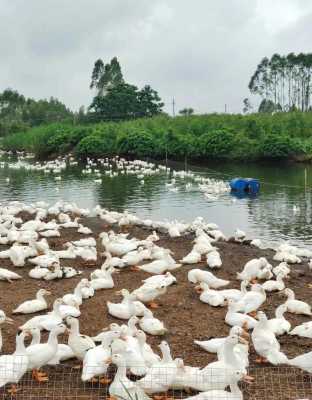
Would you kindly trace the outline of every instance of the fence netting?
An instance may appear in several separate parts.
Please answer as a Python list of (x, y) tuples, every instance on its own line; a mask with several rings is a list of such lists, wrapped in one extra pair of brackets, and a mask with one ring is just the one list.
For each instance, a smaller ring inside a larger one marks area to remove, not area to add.
[[(109, 398), (119, 400), (114, 396), (110, 396), (109, 387), (116, 374), (116, 367), (110, 366), (106, 374), (84, 383), (81, 379), (81, 370), (76, 366), (60, 365), (55, 367), (46, 367), (41, 370), (48, 374), (48, 382), (39, 382), (35, 380), (31, 371), (26, 373), (16, 386), (17, 391), (13, 394), (10, 390), (11, 384), (0, 387), (0, 400), (10, 399), (49, 400), (55, 399), (70, 400), (92, 400)], [(227, 388), (228, 393), (224, 392), (215, 393), (214, 397), (204, 396), (201, 400), (301, 400), (312, 399), (312, 375), (296, 368), (282, 366), (280, 367), (258, 367), (249, 369), (247, 374), (255, 379), (251, 384), (240, 381), (238, 385), (240, 391), (235, 395)], [(164, 392), (147, 394), (151, 399), (160, 400), (184, 399), (201, 393), (193, 389), (174, 388)], [(207, 375), (205, 379), (221, 383), (226, 371), (211, 371), (211, 376)], [(202, 375), (194, 373), (190, 379), (198, 384), (204, 384)], [(161, 379), (164, 383), (171, 373), (167, 368), (157, 376), (164, 375)], [(1, 369), (0, 381), (4, 378), (6, 373), (10, 374), (13, 368)], [(132, 396), (127, 391), (122, 400), (143, 400)], [(187, 378), (176, 381), (176, 387), (180, 384), (188, 386)], [(127, 376), (132, 382), (141, 379), (128, 372)], [(153, 377), (147, 377), (147, 385), (154, 386)], [(119, 385), (124, 388), (123, 382)]]

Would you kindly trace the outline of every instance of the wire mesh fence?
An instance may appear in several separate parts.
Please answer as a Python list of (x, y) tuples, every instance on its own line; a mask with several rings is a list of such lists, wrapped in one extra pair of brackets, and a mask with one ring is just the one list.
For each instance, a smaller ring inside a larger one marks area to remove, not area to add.
[[(250, 368), (248, 374), (254, 378), (252, 383), (248, 384), (241, 380), (236, 390), (231, 387), (222, 388), (222, 383), (229, 372), (224, 370), (212, 370), (204, 375), (197, 371), (191, 375), (181, 376), (169, 385), (170, 389), (157, 392), (158, 385), (160, 381), (165, 385), (171, 383), (172, 371), (168, 368), (160, 369), (155, 374), (146, 376), (145, 386), (150, 388), (141, 392), (156, 400), (164, 400), (183, 399), (195, 396), (200, 392), (195, 389), (206, 390), (210, 385), (214, 388), (213, 392), (206, 392), (204, 397), (195, 400), (301, 400), (312, 399), (312, 375), (296, 368), (284, 366), (280, 367), (264, 367)], [(16, 386), (16, 390), (9, 383), (0, 388), (0, 400), (7, 400), (12, 399), (39, 400), (94, 400), (110, 398), (121, 400), (143, 400), (142, 396), (134, 395), (133, 389), (128, 390), (129, 380), (134, 383), (134, 387), (143, 387), (136, 381), (141, 378), (130, 373), (128, 368), (126, 381), (116, 378), (116, 368), (111, 366), (105, 374), (87, 382), (83, 382), (81, 378), (81, 370), (75, 367), (66, 365), (55, 366), (42, 369), (48, 376), (48, 382), (37, 382), (30, 370), (25, 374)], [(5, 375), (13, 372), (11, 367), (6, 370), (2, 370), (0, 376), (0, 386), (4, 381)], [(120, 391), (121, 396), (113, 395), (110, 385), (115, 381), (115, 390)]]

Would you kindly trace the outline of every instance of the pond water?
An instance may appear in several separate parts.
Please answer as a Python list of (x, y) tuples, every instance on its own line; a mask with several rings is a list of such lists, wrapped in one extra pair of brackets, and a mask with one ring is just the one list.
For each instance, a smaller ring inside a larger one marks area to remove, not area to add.
[[(293, 243), (300, 243), (306, 246), (312, 246), (311, 204), (312, 166), (292, 163), (286, 164), (274, 164), (210, 163), (204, 166), (187, 165), (187, 168), (200, 176), (217, 178), (226, 181), (237, 176), (258, 178), (261, 183), (260, 193), (255, 197), (238, 198), (229, 193), (224, 193), (207, 199), (199, 189), (195, 182), (187, 189), (186, 184), (190, 179), (177, 179), (176, 186), (178, 191), (172, 192), (165, 184), (171, 179), (165, 172), (144, 178), (144, 184), (141, 184), (138, 178), (132, 175), (120, 175), (112, 177), (102, 174), (102, 182), (97, 184), (95, 175), (82, 173), (83, 166), (71, 166), (62, 172), (60, 181), (55, 181), (53, 174), (47, 174), (43, 172), (8, 168), (16, 160), (9, 158), (6, 164), (0, 168), (0, 202), (17, 200), (27, 203), (44, 200), (51, 204), (61, 199), (76, 203), (82, 207), (92, 207), (99, 204), (103, 207), (120, 211), (127, 210), (134, 212), (139, 216), (148, 218), (190, 221), (197, 216), (203, 216), (207, 221), (217, 223), (226, 235), (230, 235), (238, 227), (246, 232), (248, 236), (270, 242), (289, 240)], [(170, 166), (177, 170), (184, 169), (184, 164), (175, 163)]]

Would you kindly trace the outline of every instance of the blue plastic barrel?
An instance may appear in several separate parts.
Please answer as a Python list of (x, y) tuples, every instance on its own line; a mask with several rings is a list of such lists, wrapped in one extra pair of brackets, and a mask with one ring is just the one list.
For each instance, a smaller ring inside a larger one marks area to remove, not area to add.
[(238, 192), (253, 193), (258, 193), (260, 189), (260, 184), (259, 180), (252, 178), (234, 178), (229, 182), (232, 191)]

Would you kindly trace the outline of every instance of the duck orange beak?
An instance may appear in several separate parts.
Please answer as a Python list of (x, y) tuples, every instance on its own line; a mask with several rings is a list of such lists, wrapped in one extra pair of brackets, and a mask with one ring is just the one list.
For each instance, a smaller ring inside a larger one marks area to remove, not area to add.
[(203, 289), (199, 286), (195, 286), (195, 289), (196, 293), (201, 294), (203, 291)]
[(248, 341), (241, 337), (239, 337), (239, 343), (246, 345), (250, 344), (249, 343)]
[(243, 333), (242, 331), (241, 337), (247, 341), (249, 341), (250, 337), (249, 333), (247, 331), (243, 330)]

